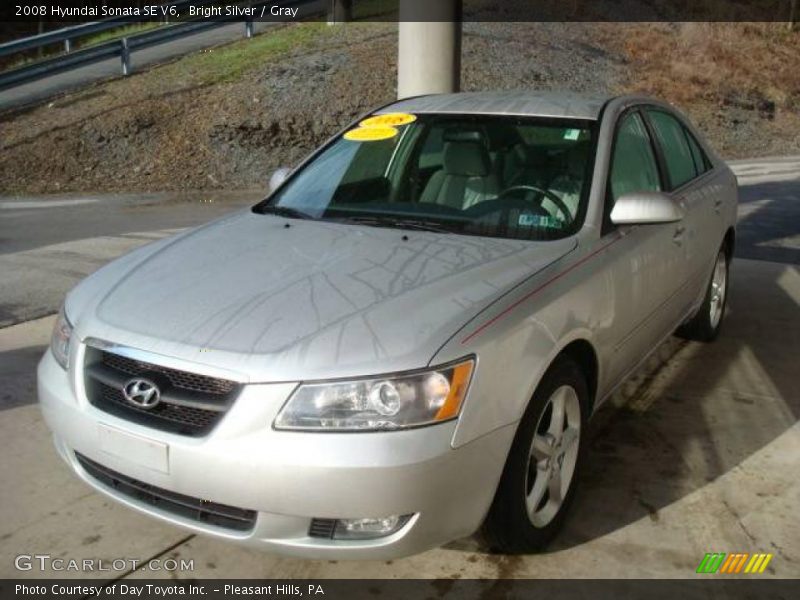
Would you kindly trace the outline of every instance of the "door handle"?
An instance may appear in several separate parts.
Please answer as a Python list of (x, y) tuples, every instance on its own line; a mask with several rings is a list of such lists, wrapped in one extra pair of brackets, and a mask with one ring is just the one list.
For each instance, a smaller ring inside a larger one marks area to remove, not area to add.
[(683, 236), (685, 232), (685, 226), (677, 226), (672, 239), (675, 244), (680, 246), (683, 241)]

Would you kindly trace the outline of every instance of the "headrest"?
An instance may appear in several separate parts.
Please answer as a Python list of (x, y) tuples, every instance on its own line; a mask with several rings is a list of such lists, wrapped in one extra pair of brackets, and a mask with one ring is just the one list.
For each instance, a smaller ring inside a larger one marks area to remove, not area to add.
[(520, 164), (526, 167), (540, 167), (547, 166), (549, 159), (547, 150), (539, 147), (528, 146), (523, 143), (519, 143), (512, 148), (511, 153), (516, 161)]
[(475, 177), (486, 177), (490, 172), (491, 161), (489, 153), (482, 141), (450, 141), (445, 143), (444, 150), (444, 169), (447, 174)]
[(567, 169), (569, 174), (576, 178), (582, 178), (586, 172), (587, 162), (589, 155), (589, 147), (587, 143), (583, 143), (577, 145), (570, 150), (567, 159)]
[(444, 131), (443, 138), (445, 142), (465, 142), (465, 141), (485, 143), (485, 137), (481, 131), (475, 130), (469, 130), (452, 128)]
[(547, 149), (540, 147), (526, 147), (525, 160), (525, 164), (529, 167), (541, 167), (548, 166), (551, 161), (550, 156), (548, 153)]
[(522, 139), (517, 128), (512, 126), (503, 126), (497, 125), (487, 129), (487, 145), (491, 153), (500, 151), (507, 152), (515, 146), (522, 143)]

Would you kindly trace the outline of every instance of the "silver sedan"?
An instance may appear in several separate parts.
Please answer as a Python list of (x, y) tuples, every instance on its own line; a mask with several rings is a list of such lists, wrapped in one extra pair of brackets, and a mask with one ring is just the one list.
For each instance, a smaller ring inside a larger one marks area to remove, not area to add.
[(306, 557), (374, 559), (412, 554), (482, 530), (490, 546), (504, 552), (532, 552), (544, 548), (562, 525), (575, 492), (588, 419), (661, 341), (674, 333), (709, 342), (719, 334), (725, 307), (737, 204), (736, 178), (683, 115), (667, 104), (647, 98), (516, 92), (429, 96), (394, 102), (351, 125), (293, 170), (276, 171), (269, 197), (251, 209), (137, 250), (99, 270), (69, 293), (38, 371), (41, 408), (63, 459), (88, 485), (130, 507), (191, 530), (277, 552)]

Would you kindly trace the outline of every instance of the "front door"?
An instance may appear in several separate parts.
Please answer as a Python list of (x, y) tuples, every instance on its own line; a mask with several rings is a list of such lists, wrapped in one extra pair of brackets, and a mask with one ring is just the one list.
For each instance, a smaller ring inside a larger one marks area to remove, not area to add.
[(674, 326), (679, 308), (677, 295), (681, 287), (685, 268), (684, 242), (685, 224), (681, 222), (617, 227), (610, 223), (608, 216), (616, 200), (624, 194), (645, 191), (663, 191), (665, 187), (664, 175), (659, 170), (656, 150), (641, 112), (635, 109), (624, 114), (618, 123), (610, 171), (606, 210), (605, 236), (621, 236), (610, 249), (612, 253), (611, 273), (614, 313), (608, 333), (608, 346), (612, 349), (606, 365), (609, 381), (616, 381), (635, 367)]

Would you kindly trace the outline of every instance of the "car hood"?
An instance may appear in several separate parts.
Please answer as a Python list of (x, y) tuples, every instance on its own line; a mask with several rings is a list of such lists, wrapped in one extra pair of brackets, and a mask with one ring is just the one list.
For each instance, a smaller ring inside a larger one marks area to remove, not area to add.
[(68, 314), (78, 313), (80, 337), (93, 337), (235, 372), (245, 381), (293, 381), (397, 371), (426, 366), (440, 346), (497, 297), (576, 247), (574, 239), (534, 242), (397, 230), (327, 222), (293, 220), (242, 212), (111, 263), (77, 289), (68, 301)]

